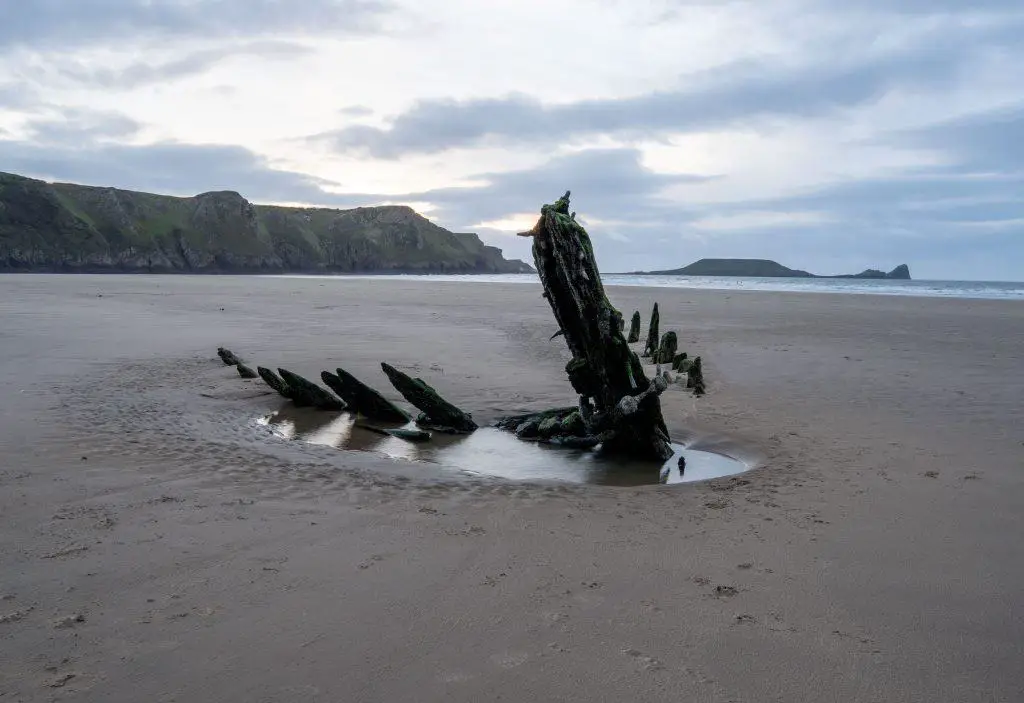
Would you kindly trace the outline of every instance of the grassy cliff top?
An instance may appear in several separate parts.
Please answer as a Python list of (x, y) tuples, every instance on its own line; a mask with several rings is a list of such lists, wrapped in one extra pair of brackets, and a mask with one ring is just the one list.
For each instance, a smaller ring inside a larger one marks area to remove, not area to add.
[(177, 197), (111, 188), (47, 182), (0, 172), (0, 270), (72, 270), (241, 271), (303, 271), (372, 272), (403, 271), (484, 273), (532, 271), (524, 262), (505, 260), (498, 248), (486, 246), (476, 234), (454, 233), (433, 223), (409, 207), (396, 205), (344, 209), (255, 205), (233, 190), (209, 192), (190, 197)]

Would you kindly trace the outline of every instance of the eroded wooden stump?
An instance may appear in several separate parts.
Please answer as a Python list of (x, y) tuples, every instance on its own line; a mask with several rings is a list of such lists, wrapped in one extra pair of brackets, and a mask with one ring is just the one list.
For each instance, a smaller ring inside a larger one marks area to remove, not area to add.
[(321, 377), (325, 384), (341, 398), (346, 402), (349, 412), (355, 412), (375, 421), (405, 423), (412, 418), (403, 410), (392, 403), (377, 391), (357, 379), (351, 374), (338, 367), (336, 375), (326, 371), (322, 372)]
[(659, 341), (659, 329), (660, 319), (658, 303), (656, 302), (653, 307), (648, 333), (643, 354), (644, 357), (654, 356), (657, 352)]
[[(629, 347), (623, 331), (623, 316), (609, 302), (602, 284), (589, 235), (569, 212), (569, 192), (556, 202), (542, 207), (540, 217), (533, 229), (523, 235), (532, 237), (534, 259), (544, 291), (573, 358), (565, 367), (569, 381), (580, 397), (579, 414), (584, 430), (578, 437), (597, 438), (605, 450), (663, 462), (673, 455), (661, 411), (659, 396), (667, 387), (663, 378), (647, 379), (638, 357)], [(658, 312), (656, 306), (651, 319), (653, 338), (647, 345), (657, 345)], [(541, 435), (541, 422), (535, 430)]]
[(243, 363), (237, 363), (236, 368), (240, 377), (246, 379), (253, 379), (258, 377), (257, 373)]
[(688, 360), (688, 356), (686, 352), (682, 352), (675, 356), (672, 361), (672, 368), (674, 371), (685, 372), (687, 369), (683, 367), (685, 362), (686, 367), (688, 368), (689, 364)]
[(635, 311), (632, 316), (630, 328), (627, 340), (628, 343), (635, 343), (639, 341), (641, 328), (641, 317), (639, 311)]
[(346, 405), (343, 401), (314, 383), (299, 375), (279, 367), (280, 376), (290, 390), (290, 397), (297, 406), (310, 406), (323, 410), (341, 411), (346, 409)]
[(448, 433), (471, 433), (479, 427), (469, 414), (464, 412), (444, 399), (429, 385), (419, 378), (413, 378), (385, 363), (381, 363), (382, 369), (396, 389), (401, 393), (406, 400), (422, 412), (416, 419), (416, 424), (422, 427)]
[(701, 396), (705, 394), (706, 392), (702, 366), (701, 357), (697, 356), (687, 370), (688, 376), (687, 387), (693, 390), (695, 395)]
[(280, 395), (288, 399), (292, 399), (291, 390), (286, 382), (282, 379), (273, 371), (258, 365), (257, 370), (258, 374), (264, 381), (268, 385)]
[(676, 332), (672, 331), (668, 331), (662, 337), (657, 351), (654, 355), (654, 362), (658, 364), (669, 364), (673, 362), (678, 348), (678, 340)]
[(241, 363), (240, 359), (232, 352), (230, 350), (223, 347), (218, 347), (217, 352), (218, 355), (225, 365), (237, 365)]

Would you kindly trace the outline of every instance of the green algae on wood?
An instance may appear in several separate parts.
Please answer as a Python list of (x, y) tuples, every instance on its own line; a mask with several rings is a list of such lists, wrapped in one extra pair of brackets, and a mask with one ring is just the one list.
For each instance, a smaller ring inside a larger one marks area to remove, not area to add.
[(578, 412), (577, 406), (566, 406), (542, 411), (503, 417), (495, 422), (494, 426), (501, 429), (513, 430), (519, 425), (526, 421), (535, 420), (542, 421), (550, 417), (555, 416), (564, 417)]
[(600, 443), (601, 439), (588, 435), (579, 408), (575, 406), (567, 406), (531, 413), (501, 418), (493, 426), (515, 433), (520, 439), (577, 448), (590, 448)]
[(412, 418), (406, 412), (392, 403), (377, 391), (365, 384), (343, 369), (338, 368), (336, 374), (332, 374), (326, 371), (322, 372), (321, 377), (325, 384), (347, 403), (349, 410), (376, 421), (406, 423)]
[(471, 416), (444, 399), (429, 384), (418, 378), (413, 378), (382, 361), (382, 369), (396, 389), (414, 406), (422, 411), (415, 421), (417, 425), (443, 432), (460, 434), (474, 432), (479, 427)]
[(282, 379), (273, 371), (258, 365), (257, 370), (258, 374), (264, 381), (268, 385), (280, 395), (288, 399), (292, 399), (292, 393), (287, 383)]
[(538, 431), (541, 437), (548, 438), (553, 437), (561, 428), (561, 417), (554, 416), (545, 420), (538, 425)]
[(560, 423), (560, 434), (568, 436), (578, 436), (584, 434), (586, 429), (580, 413), (577, 409), (573, 412), (561, 418)]
[(278, 368), (280, 375), (290, 390), (290, 397), (297, 406), (310, 406), (323, 410), (341, 411), (347, 408), (345, 402), (316, 384), (299, 375), (282, 368)]

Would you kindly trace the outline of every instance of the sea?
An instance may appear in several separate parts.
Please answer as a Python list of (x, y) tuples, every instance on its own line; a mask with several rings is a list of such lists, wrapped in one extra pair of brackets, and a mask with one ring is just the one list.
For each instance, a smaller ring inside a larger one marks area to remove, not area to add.
[[(925, 297), (1012, 300), (1024, 300), (1024, 282), (858, 279), (726, 277), (616, 274), (601, 274), (605, 286), (651, 287), (735, 291), (769, 291), (837, 294), (887, 295)], [(392, 275), (374, 275), (315, 276), (287, 275), (283, 277), (332, 279), (330, 278), (440, 281), (451, 282), (540, 284), (536, 274), (424, 274)]]

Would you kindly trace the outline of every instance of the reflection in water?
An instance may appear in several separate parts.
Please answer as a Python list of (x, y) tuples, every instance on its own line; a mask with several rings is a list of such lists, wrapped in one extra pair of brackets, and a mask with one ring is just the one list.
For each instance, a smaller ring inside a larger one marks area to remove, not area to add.
[[(482, 428), (469, 435), (449, 435), (436, 432), (428, 443), (416, 443), (381, 435), (359, 427), (354, 416), (348, 413), (335, 414), (296, 408), (287, 408), (256, 420), (260, 424), (268, 427), (278, 436), (341, 449), (376, 452), (397, 459), (434, 463), (472, 473), (516, 480), (558, 480), (576, 483), (625, 486), (699, 481), (740, 473), (748, 468), (744, 463), (722, 454), (693, 450), (674, 444), (675, 454), (658, 472), (650, 463), (606, 456), (598, 450), (579, 450), (521, 441), (510, 433), (493, 428)], [(680, 456), (685, 458), (685, 471), (681, 473), (678, 466)], [(399, 427), (375, 423), (380, 426)], [(414, 428), (413, 423), (404, 426)]]

